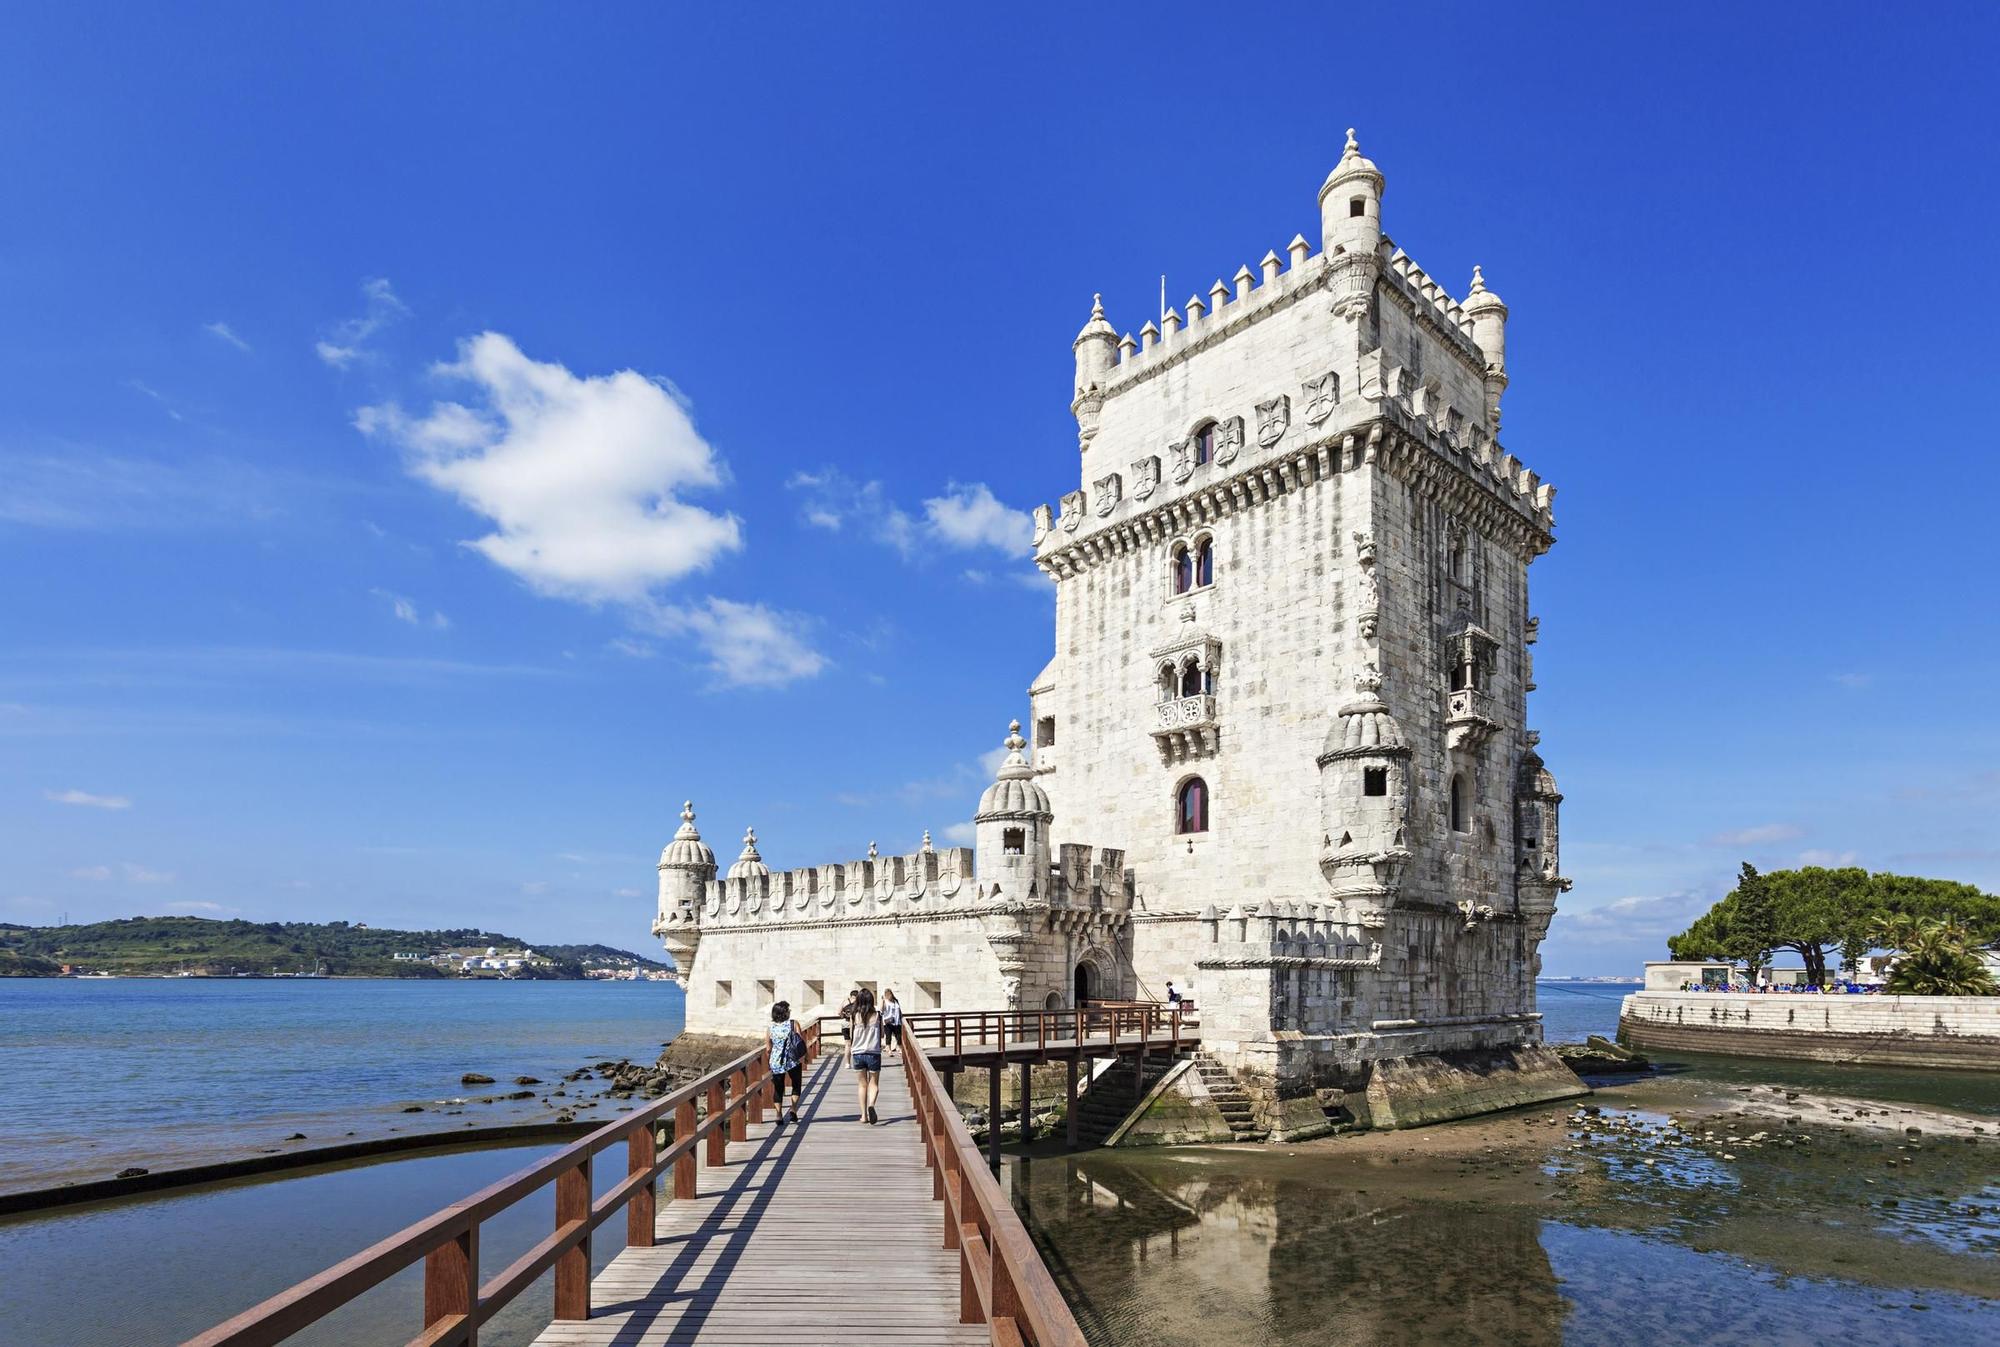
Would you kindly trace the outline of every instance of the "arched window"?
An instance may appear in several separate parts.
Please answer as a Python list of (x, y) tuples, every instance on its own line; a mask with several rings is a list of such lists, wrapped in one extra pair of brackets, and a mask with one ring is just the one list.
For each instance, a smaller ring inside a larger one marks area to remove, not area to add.
[(1211, 539), (1203, 538), (1198, 543), (1195, 550), (1194, 573), (1194, 583), (1198, 586), (1206, 586), (1213, 583), (1213, 547)]
[(1469, 793), (1466, 779), (1463, 773), (1456, 773), (1451, 778), (1449, 792), (1450, 828), (1457, 832), (1469, 832)]
[(1204, 781), (1198, 777), (1192, 777), (1182, 784), (1177, 792), (1176, 834), (1205, 833), (1208, 829), (1209, 821), (1208, 792)]
[(1209, 422), (1200, 427), (1193, 436), (1193, 461), (1196, 466), (1204, 465), (1210, 462), (1213, 455), (1216, 427), (1214, 422)]
[(1177, 544), (1172, 552), (1173, 593), (1184, 594), (1194, 586), (1195, 566), (1195, 556), (1185, 544)]
[(1182, 697), (1190, 697), (1204, 694), (1204, 673), (1195, 662), (1189, 661), (1182, 670), (1180, 677), (1179, 692)]
[(1159, 674), (1159, 693), (1162, 700), (1168, 700), (1178, 695), (1179, 677), (1172, 663), (1162, 664)]

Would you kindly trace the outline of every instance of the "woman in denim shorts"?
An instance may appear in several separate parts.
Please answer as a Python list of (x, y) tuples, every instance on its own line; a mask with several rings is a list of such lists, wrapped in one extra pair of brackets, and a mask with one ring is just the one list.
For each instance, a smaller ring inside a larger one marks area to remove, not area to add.
[(874, 1106), (879, 1093), (879, 1075), (881, 1068), (882, 1024), (871, 990), (863, 988), (857, 991), (847, 1056), (848, 1065), (856, 1073), (861, 1122), (872, 1125), (879, 1121)]

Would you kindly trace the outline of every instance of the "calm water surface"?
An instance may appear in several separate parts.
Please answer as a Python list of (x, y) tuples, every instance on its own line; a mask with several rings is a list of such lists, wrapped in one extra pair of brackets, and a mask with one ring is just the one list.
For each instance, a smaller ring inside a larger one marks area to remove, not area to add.
[[(108, 1175), (132, 1163), (149, 1168), (247, 1155), (279, 1147), (295, 1131), (320, 1144), (394, 1133), (554, 1117), (546, 1086), (528, 1101), (473, 1102), (515, 1090), (513, 1076), (526, 1074), (550, 1083), (580, 1064), (619, 1056), (651, 1062), (683, 1023), (683, 994), (671, 983), (453, 982), (380, 980), (0, 979), (0, 1191)], [(468, 1070), (494, 1076), (500, 1085), (466, 1088), (459, 1080)]]

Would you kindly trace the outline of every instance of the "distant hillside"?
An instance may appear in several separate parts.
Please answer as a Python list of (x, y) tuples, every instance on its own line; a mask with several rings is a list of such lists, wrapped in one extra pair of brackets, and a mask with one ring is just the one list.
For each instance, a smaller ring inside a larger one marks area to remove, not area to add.
[(62, 963), (110, 973), (293, 973), (321, 968), (330, 975), (438, 978), (454, 974), (425, 961), (393, 958), (397, 953), (427, 956), (449, 950), (533, 950), (553, 964), (512, 970), (510, 976), (577, 980), (593, 967), (659, 969), (664, 965), (629, 952), (600, 945), (539, 945), (505, 934), (474, 929), (408, 931), (346, 923), (261, 923), (188, 917), (142, 917), (82, 925), (34, 928), (0, 923), (0, 975), (54, 975)]

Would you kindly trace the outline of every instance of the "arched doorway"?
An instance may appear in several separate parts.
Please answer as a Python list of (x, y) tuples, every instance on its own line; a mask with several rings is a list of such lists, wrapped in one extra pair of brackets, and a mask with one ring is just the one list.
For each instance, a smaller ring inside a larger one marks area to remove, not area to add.
[(1082, 1008), (1097, 998), (1098, 992), (1097, 981), (1094, 968), (1088, 962), (1079, 962), (1075, 967), (1073, 987), (1075, 1007)]

